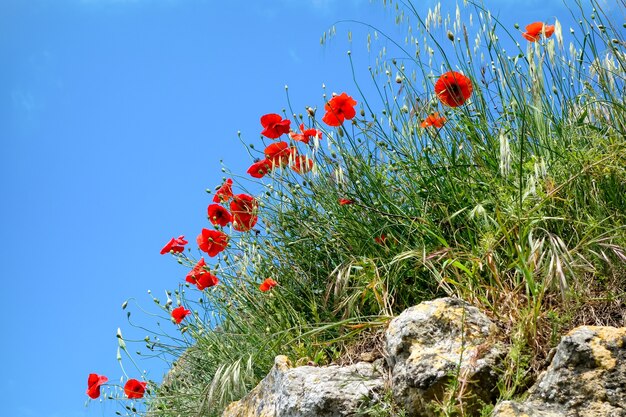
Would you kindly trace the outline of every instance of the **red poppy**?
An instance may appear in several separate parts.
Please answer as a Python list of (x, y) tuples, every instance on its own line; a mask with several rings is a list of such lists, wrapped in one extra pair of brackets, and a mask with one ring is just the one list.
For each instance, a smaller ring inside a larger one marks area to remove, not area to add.
[(325, 106), (326, 113), (322, 119), (327, 125), (336, 127), (341, 125), (345, 120), (349, 120), (355, 117), (356, 113), (354, 107), (357, 103), (353, 98), (344, 93), (340, 94), (342, 95), (332, 97), (330, 101)]
[(267, 159), (263, 159), (251, 165), (247, 171), (248, 174), (255, 178), (261, 178), (272, 170), (272, 162)]
[(269, 291), (270, 290), (278, 284), (276, 281), (271, 278), (268, 278), (264, 280), (264, 281), (259, 287), (260, 291), (265, 292)]
[(231, 200), (230, 206), (233, 222), (233, 228), (238, 231), (247, 231), (256, 225), (258, 219), (257, 215), (258, 203), (252, 196), (245, 194), (240, 194), (233, 196), (232, 202)]
[(444, 125), (447, 120), (445, 117), (441, 117), (440, 118), (439, 113), (435, 112), (427, 117), (420, 125), (422, 128), (426, 128), (430, 126), (435, 126), (436, 128), (440, 128)]
[(210, 204), (207, 209), (209, 221), (215, 226), (219, 225), (220, 226), (224, 227), (230, 223), (232, 219), (231, 215), (225, 208), (218, 204)]
[(124, 391), (126, 395), (129, 399), (138, 399), (143, 397), (146, 389), (147, 382), (139, 381), (135, 379), (129, 379), (126, 383), (124, 387)]
[(526, 26), (526, 32), (522, 33), (522, 36), (527, 40), (531, 42), (535, 42), (539, 40), (543, 32), (547, 38), (551, 37), (554, 33), (555, 27), (554, 25), (546, 25), (542, 22), (534, 22)]
[(177, 238), (173, 238), (161, 249), (160, 254), (165, 254), (169, 252), (180, 253), (184, 251), (184, 246), (189, 242), (184, 239), (184, 235), (182, 235)]
[(311, 139), (316, 137), (321, 140), (322, 136), (322, 132), (313, 128), (309, 129), (305, 129), (303, 123), (299, 127), (302, 134), (297, 134), (293, 131), (289, 133), (290, 138), (296, 141), (299, 141), (308, 144)]
[(232, 198), (233, 194), (232, 189), (233, 180), (229, 178), (222, 185), (217, 191), (213, 199), (213, 203), (224, 203), (228, 201)]
[(291, 121), (286, 119), (282, 119), (281, 115), (272, 113), (273, 114), (267, 114), (261, 117), (260, 121), (264, 129), (261, 134), (271, 139), (276, 139), (283, 134), (289, 133), (290, 129), (290, 125)]
[(296, 173), (302, 174), (308, 172), (312, 169), (314, 164), (312, 160), (307, 157), (308, 156), (298, 155), (294, 160), (290, 166)]
[(457, 107), (463, 105), (468, 98), (472, 95), (473, 87), (470, 79), (462, 74), (454, 71), (450, 71), (442, 75), (435, 84), (435, 91), (441, 102), (451, 107)]
[(86, 394), (92, 399), (97, 399), (100, 395), (100, 387), (108, 381), (108, 379), (106, 376), (100, 375), (94, 373), (90, 373), (88, 377), (88, 388)]
[(206, 268), (206, 264), (203, 258), (201, 258), (187, 275), (186, 278), (186, 282), (196, 285), (199, 291), (201, 291), (207, 288), (217, 285), (219, 281), (217, 277), (209, 272)]
[(343, 205), (347, 205), (355, 203), (353, 202), (355, 201), (348, 199), (344, 198), (340, 198), (342, 199), (339, 199), (339, 204), (343, 206)]
[(228, 235), (221, 231), (217, 230), (211, 230), (203, 228), (201, 232), (197, 238), (197, 243), (200, 249), (205, 252), (211, 257), (215, 256), (221, 252), (227, 247), (229, 239)]
[(374, 238), (374, 240), (377, 244), (384, 245), (385, 245), (387, 238), (388, 237), (384, 234), (382, 234), (378, 237)]
[(191, 313), (190, 310), (186, 309), (182, 306), (180, 306), (172, 310), (171, 315), (171, 316), (174, 320), (176, 324), (180, 324), (185, 317)]
[(287, 165), (289, 163), (290, 157), (294, 156), (296, 152), (296, 148), (290, 148), (287, 142), (282, 141), (273, 143), (266, 147), (264, 152), (266, 159), (271, 162), (272, 169), (274, 167)]

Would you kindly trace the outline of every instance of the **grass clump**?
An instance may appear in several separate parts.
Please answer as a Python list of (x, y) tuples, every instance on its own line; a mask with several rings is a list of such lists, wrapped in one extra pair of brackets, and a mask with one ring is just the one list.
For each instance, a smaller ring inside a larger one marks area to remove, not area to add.
[[(219, 278), (219, 284), (200, 291), (183, 284), (175, 293), (176, 301), (161, 306), (166, 311), (181, 303), (194, 312), (180, 325), (181, 335), (166, 343), (154, 339), (147, 344), (157, 354), (182, 354), (168, 379), (149, 400), (149, 415), (166, 417), (182, 415), (218, 415), (228, 403), (241, 397), (268, 372), (276, 355), (286, 354), (297, 364), (337, 362), (383, 328), (391, 317), (418, 302), (444, 295), (457, 296), (485, 310), (506, 332), (510, 349), (499, 385), (501, 398), (512, 398), (529, 386), (562, 333), (579, 324), (626, 325), (625, 295), (626, 228), (626, 42), (621, 29), (595, 1), (577, 5), (570, 11), (579, 23), (573, 34), (563, 33), (559, 20), (545, 24), (534, 43), (523, 38), (522, 31), (504, 25), (478, 2), (444, 13), (439, 5), (422, 18), (411, 1), (398, 2), (396, 22), (408, 30), (404, 44), (389, 39), (370, 71), (371, 82), (356, 82), (351, 95), (359, 104), (337, 126), (308, 106), (303, 115), (293, 108), (279, 117), (315, 130), (307, 144), (293, 137), (279, 140), (296, 149), (256, 174), (262, 178), (250, 188), (257, 204), (250, 214), (260, 219), (249, 231), (217, 226), (230, 236), (229, 247), (205, 267)], [(472, 84), (471, 96), (446, 105), (443, 93), (435, 91), (443, 74), (460, 74)], [(364, 410), (364, 415), (403, 415), (387, 401)], [(189, 251), (175, 254), (180, 263), (192, 268), (199, 260)], [(268, 277), (279, 284), (265, 293), (258, 287)], [(442, 415), (455, 415), (453, 401)], [(333, 98), (325, 93), (319, 110)], [(232, 186), (243, 191), (241, 179)], [(331, 105), (326, 114), (340, 112)], [(622, 0), (616, 7), (626, 10)]]

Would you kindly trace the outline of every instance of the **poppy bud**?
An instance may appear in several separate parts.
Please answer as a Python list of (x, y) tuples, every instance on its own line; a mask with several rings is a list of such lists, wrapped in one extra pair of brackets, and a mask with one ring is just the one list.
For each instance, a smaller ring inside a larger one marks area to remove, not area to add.
[(519, 29), (520, 27), (518, 23), (515, 23), (514, 26), (515, 29)]
[(124, 301), (122, 304), (122, 308), (123, 310), (126, 309), (128, 302), (129, 301)]
[(399, 84), (402, 83), (403, 80), (400, 74), (396, 74), (395, 81), (395, 82)]
[(447, 34), (448, 39), (453, 42), (454, 42), (454, 34), (450, 31), (448, 31)]
[(365, 117), (365, 113), (364, 109), (361, 109), (360, 112), (361, 117)]
[(309, 116), (311, 117), (315, 117), (316, 108), (308, 107), (307, 106), (306, 110)]

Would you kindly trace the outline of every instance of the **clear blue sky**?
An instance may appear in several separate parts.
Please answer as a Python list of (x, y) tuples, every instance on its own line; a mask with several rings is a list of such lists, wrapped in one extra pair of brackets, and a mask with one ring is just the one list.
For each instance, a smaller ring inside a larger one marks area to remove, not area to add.
[[(112, 383), (122, 375), (116, 360), (116, 328), (121, 327), (126, 336), (144, 337), (129, 327), (120, 306), (126, 298), (136, 297), (141, 305), (151, 308), (147, 290), (164, 299), (164, 289), (174, 289), (188, 272), (158, 251), (169, 238), (184, 233), (191, 242), (206, 223), (206, 208), (210, 198), (203, 190), (221, 184), (220, 158), (235, 172), (244, 173), (251, 161), (235, 134), (239, 129), (247, 142), (259, 144), (260, 116), (286, 107), (284, 84), (288, 84), (292, 102), (299, 112), (307, 105), (321, 106), (322, 82), (331, 91), (355, 93), (345, 51), (351, 49), (365, 79), (368, 62), (364, 36), (355, 34), (353, 46), (348, 45), (346, 32), (355, 25), (338, 26), (338, 37), (325, 47), (319, 46), (320, 35), (339, 19), (354, 19), (387, 28), (400, 39), (405, 35), (394, 27), (389, 13), (365, 0), (0, 0), (0, 191), (2, 196), (0, 237), (6, 248), (0, 252), (0, 275), (3, 285), (2, 343), (3, 373), (0, 383), (3, 415), (14, 417), (114, 416), (114, 404), (84, 406), (87, 375), (91, 372), (108, 375)], [(498, 1), (490, 2), (506, 22), (525, 24), (537, 20), (569, 19), (560, 0)], [(157, 362), (139, 362), (154, 380), (160, 380), (164, 368)]]

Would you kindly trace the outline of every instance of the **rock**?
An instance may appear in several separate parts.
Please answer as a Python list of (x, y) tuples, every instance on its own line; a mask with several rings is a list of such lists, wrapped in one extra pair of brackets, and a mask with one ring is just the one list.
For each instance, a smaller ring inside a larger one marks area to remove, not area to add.
[(520, 403), (508, 401), (499, 404), (494, 410), (493, 417), (523, 416), (620, 417), (626, 417), (626, 328), (583, 326), (573, 330), (563, 337), (549, 366), (529, 391), (527, 399)]
[(391, 371), (391, 382), (395, 401), (406, 410), (408, 416), (436, 416), (432, 406), (438, 402), (443, 403), (444, 393), (453, 379), (458, 378), (460, 385), (457, 395), (463, 395), (465, 415), (473, 415), (481, 406), (480, 402), (493, 403), (497, 396), (496, 383), (498, 379), (496, 370), (505, 351), (496, 341), (497, 328), (489, 319), (476, 308), (459, 299), (451, 298), (445, 298), (421, 303), (406, 310), (391, 322), (386, 332), (387, 362)]
[(239, 401), (230, 404), (223, 413), (223, 417), (331, 417), (354, 416), (364, 400), (374, 398), (383, 388), (384, 384), (382, 376), (373, 364), (361, 362), (346, 367), (334, 366), (319, 367), (307, 366), (292, 368), (288, 359), (284, 356), (278, 356), (271, 371), (252, 391)]

